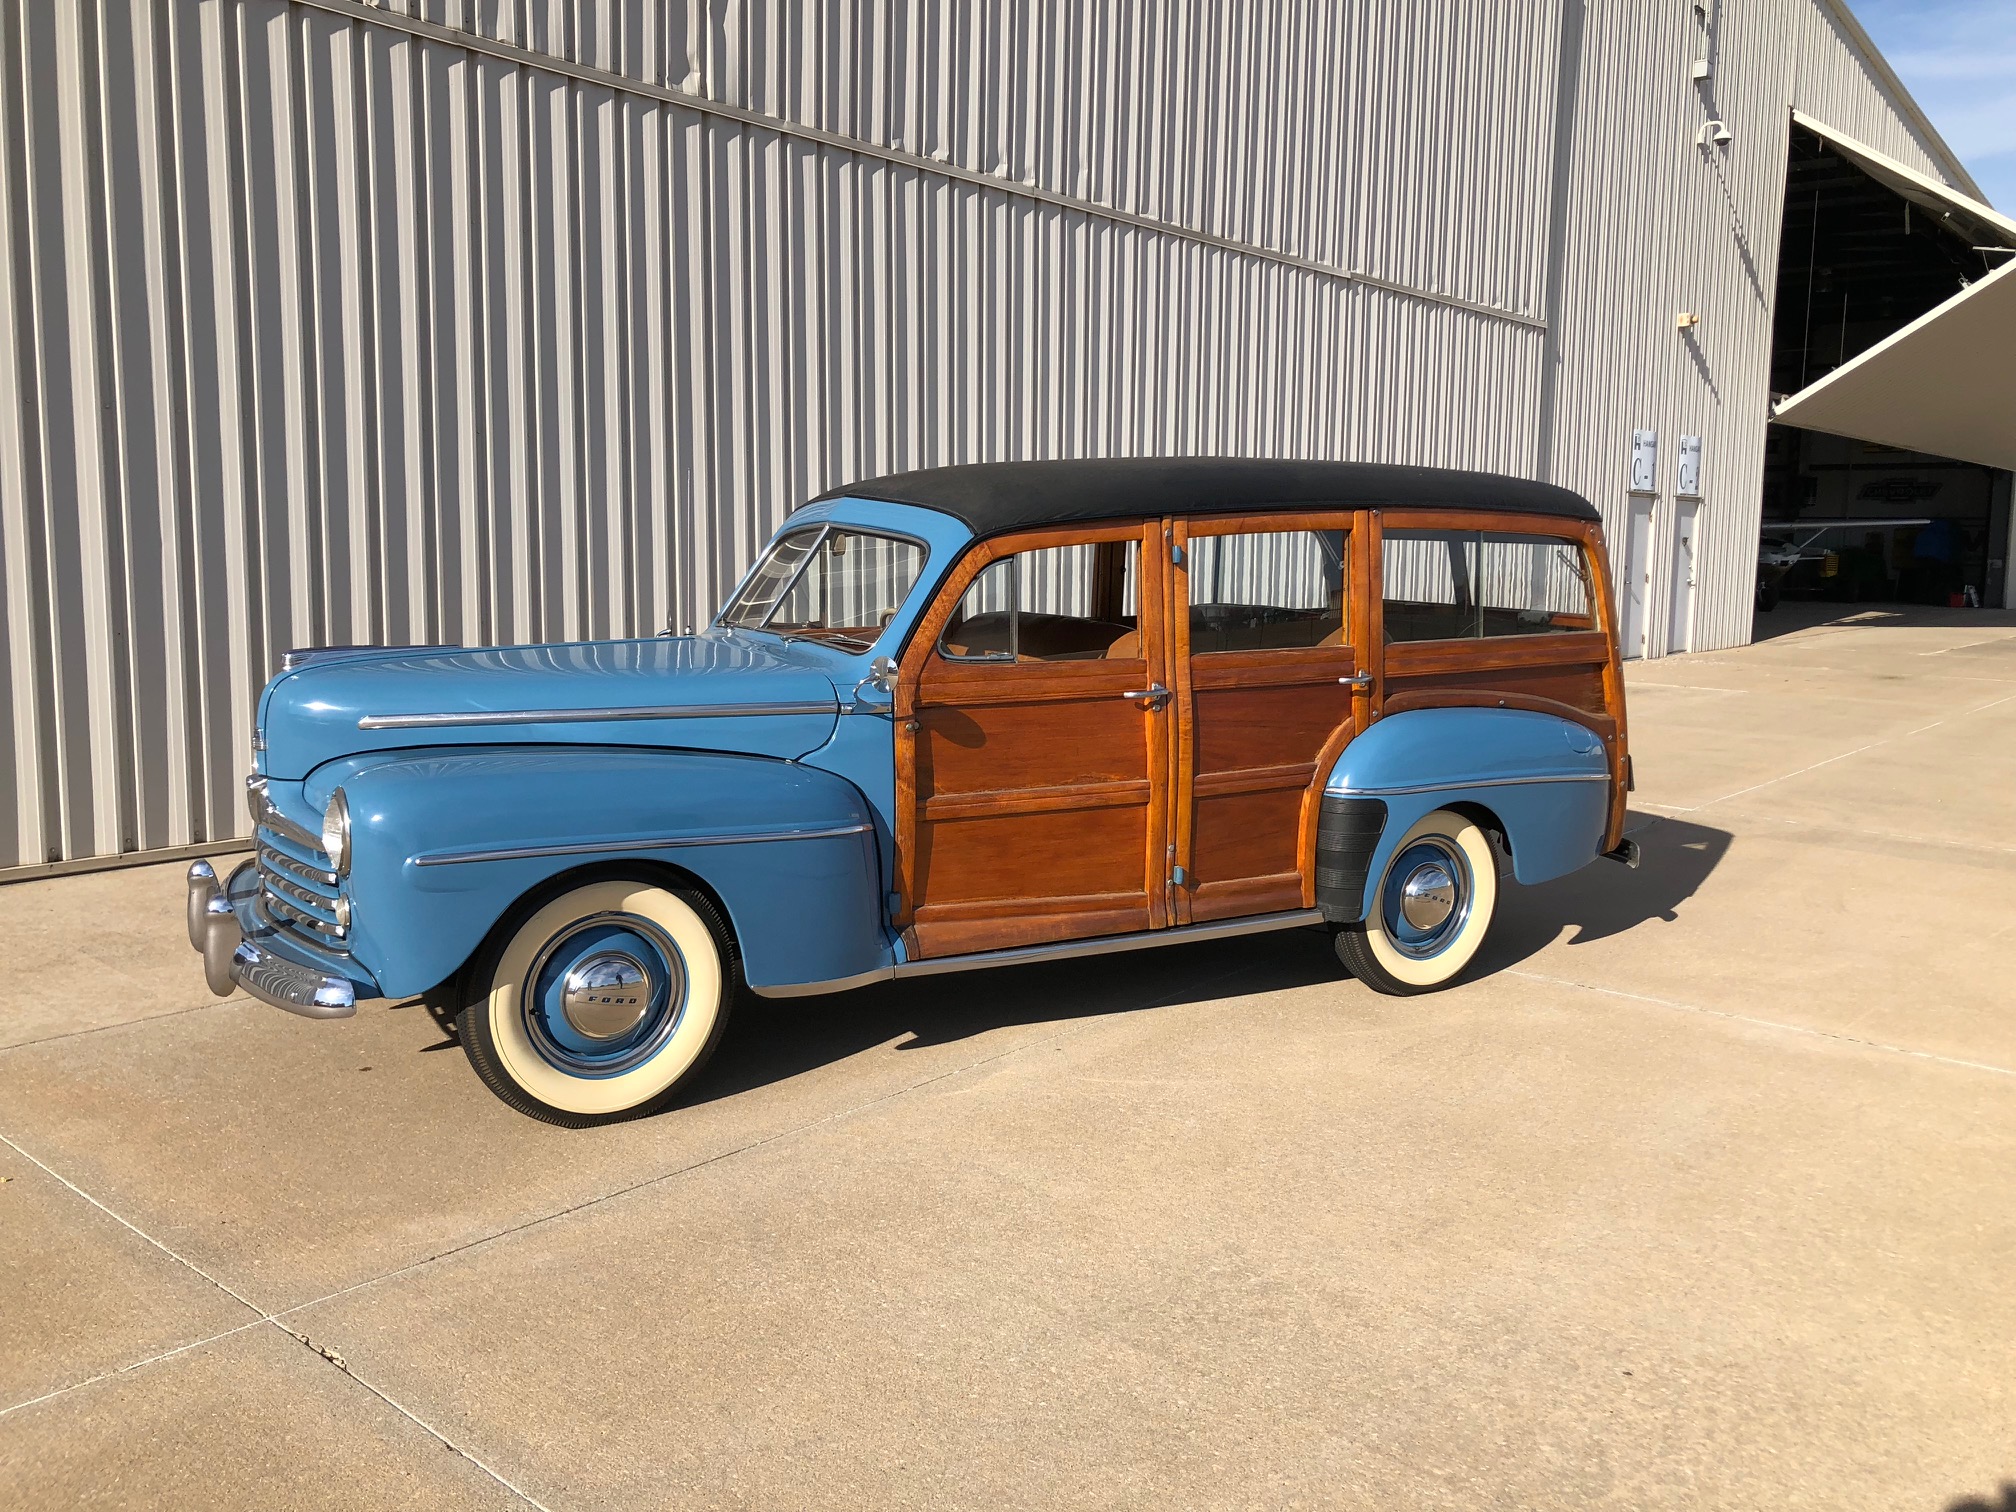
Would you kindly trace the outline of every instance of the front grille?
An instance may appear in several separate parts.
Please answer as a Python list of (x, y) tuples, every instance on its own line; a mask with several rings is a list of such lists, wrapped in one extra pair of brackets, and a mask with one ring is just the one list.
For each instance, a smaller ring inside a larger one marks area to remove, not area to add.
[(256, 777), (248, 780), (248, 803), (255, 822), (256, 864), (261, 886), (259, 909), (276, 926), (325, 951), (348, 953), (345, 933), (337, 923), (338, 878), (330, 857), (321, 848), (317, 836), (283, 816), (266, 795), (263, 781)]
[(320, 848), (303, 845), (299, 840), (263, 825), (257, 829), (257, 866), (261, 884), (261, 903), (273, 922), (300, 935), (324, 950), (346, 951), (348, 946), (336, 916), (337, 880), (328, 856)]

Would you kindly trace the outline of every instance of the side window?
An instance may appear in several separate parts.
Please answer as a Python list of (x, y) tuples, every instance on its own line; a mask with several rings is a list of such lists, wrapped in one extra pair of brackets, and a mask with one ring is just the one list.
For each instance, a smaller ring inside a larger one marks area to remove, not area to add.
[(1186, 547), (1191, 654), (1196, 655), (1229, 651), (1340, 646), (1347, 643), (1348, 542), (1345, 532), (1304, 530), (1193, 536)]
[(1009, 662), (1035, 662), (1142, 658), (1137, 629), (1139, 542), (1131, 540), (1035, 549), (1000, 559), (983, 570), (970, 586), (941, 636), (939, 652), (951, 659)]
[(1588, 631), (1596, 628), (1589, 566), (1582, 543), (1564, 538), (1475, 532), (1391, 530), (1384, 535), (1382, 555), (1385, 638), (1389, 642), (1464, 639)]

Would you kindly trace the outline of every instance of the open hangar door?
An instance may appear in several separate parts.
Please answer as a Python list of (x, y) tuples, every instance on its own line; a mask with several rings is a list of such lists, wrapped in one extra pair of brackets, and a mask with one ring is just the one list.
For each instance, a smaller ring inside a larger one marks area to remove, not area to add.
[(1760, 548), (1759, 609), (1772, 609), (1780, 598), (2001, 607), (2012, 600), (2010, 552), (2011, 472), (2016, 456), (2016, 222), (1796, 112), (1792, 126), (1772, 349), (1773, 420), (1767, 440)]

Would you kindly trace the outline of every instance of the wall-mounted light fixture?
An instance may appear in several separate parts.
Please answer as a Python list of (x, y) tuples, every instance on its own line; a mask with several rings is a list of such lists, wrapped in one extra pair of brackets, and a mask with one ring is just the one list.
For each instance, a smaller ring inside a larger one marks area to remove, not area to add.
[(1681, 311), (1676, 313), (1675, 318), (1676, 329), (1684, 332), (1697, 327), (1700, 323), (1701, 318), (1699, 314), (1694, 312)]
[(1697, 130), (1696, 141), (1698, 146), (1705, 146), (1712, 142), (1718, 145), (1726, 144), (1734, 139), (1724, 120), (1712, 119), (1704, 122)]

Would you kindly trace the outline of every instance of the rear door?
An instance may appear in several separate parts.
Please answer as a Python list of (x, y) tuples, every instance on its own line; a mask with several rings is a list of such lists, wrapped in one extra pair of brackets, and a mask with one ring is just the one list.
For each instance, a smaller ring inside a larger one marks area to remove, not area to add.
[(1362, 675), (1357, 629), (1367, 622), (1365, 590), (1353, 568), (1353, 514), (1297, 514), (1192, 518), (1172, 522), (1172, 661), (1177, 680), (1175, 819), (1172, 852), (1172, 922), (1199, 922), (1312, 907), (1314, 823), (1323, 775), (1370, 710), (1371, 677)]

